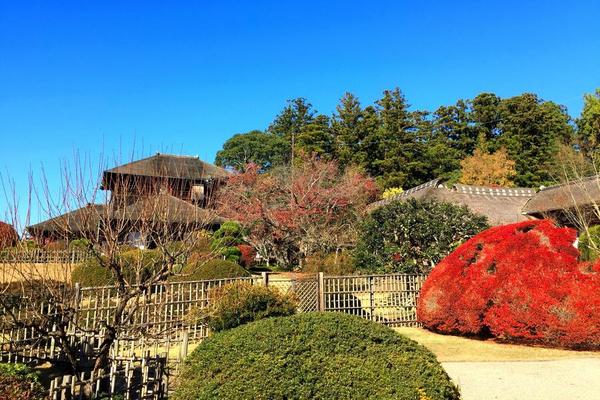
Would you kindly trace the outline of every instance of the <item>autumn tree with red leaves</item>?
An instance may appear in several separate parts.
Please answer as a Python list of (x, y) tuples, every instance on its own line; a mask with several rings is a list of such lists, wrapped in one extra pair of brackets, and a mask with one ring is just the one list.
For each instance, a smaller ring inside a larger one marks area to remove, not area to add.
[(441, 333), (491, 336), (508, 341), (536, 343), (553, 346), (576, 348), (600, 348), (600, 264), (578, 261), (579, 251), (573, 246), (577, 235), (574, 229), (557, 227), (551, 220), (525, 222), (491, 228), (477, 235), (462, 245), (437, 265), (428, 277), (420, 293), (418, 304), (418, 318), (424, 327)]
[(324, 161), (316, 158), (304, 157), (292, 167), (282, 167), (261, 175), (259, 166), (249, 165), (244, 172), (230, 177), (227, 184), (220, 192), (218, 202), (220, 215), (239, 222), (248, 232), (246, 239), (258, 252), (264, 258), (273, 260), (283, 268), (290, 269), (302, 263), (306, 257), (318, 251), (328, 252), (337, 250), (355, 241), (359, 218), (366, 212), (366, 206), (376, 198), (378, 191), (374, 181), (355, 169), (349, 169), (341, 173), (336, 162)]
[(4, 222), (0, 221), (0, 250), (10, 247), (15, 246), (19, 238), (17, 233), (13, 226)]

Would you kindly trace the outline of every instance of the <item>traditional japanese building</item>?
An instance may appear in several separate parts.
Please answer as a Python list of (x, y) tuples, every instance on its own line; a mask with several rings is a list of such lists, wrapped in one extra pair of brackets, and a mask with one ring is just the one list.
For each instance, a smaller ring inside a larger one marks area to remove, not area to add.
[(565, 226), (569, 226), (580, 229), (584, 223), (589, 226), (600, 224), (600, 177), (596, 175), (562, 184), (543, 188), (539, 191), (530, 199), (526, 203), (522, 210), (524, 214), (534, 218), (550, 218)]
[(456, 184), (448, 186), (438, 179), (436, 179), (405, 191), (389, 199), (381, 200), (371, 206), (375, 208), (396, 200), (417, 199), (429, 199), (466, 206), (472, 211), (486, 217), (491, 225), (502, 225), (528, 220), (528, 216), (524, 215), (521, 210), (526, 203), (535, 193), (534, 189), (524, 188), (513, 188), (491, 187)]
[(28, 227), (28, 233), (40, 241), (57, 240), (68, 240), (100, 234), (102, 224), (128, 224), (127, 235), (123, 240), (139, 242), (145, 238), (132, 238), (137, 235), (136, 225), (160, 224), (182, 232), (192, 229), (217, 225), (222, 221), (211, 208), (211, 200), (220, 186), (224, 184), (228, 174), (226, 170), (205, 162), (196, 157), (162, 154), (158, 153), (154, 156), (131, 162), (103, 172), (101, 189), (108, 191), (106, 204), (91, 204)]
[(530, 188), (514, 188), (478, 186), (459, 184), (446, 185), (443, 181), (436, 179), (405, 191), (389, 199), (378, 201), (370, 206), (374, 209), (395, 200), (418, 199), (429, 199), (467, 206), (471, 211), (487, 217), (490, 225), (503, 225), (533, 219), (551, 218), (561, 225), (580, 229), (582, 221), (588, 225), (600, 224), (600, 176), (594, 176), (554, 186), (544, 187), (537, 191)]

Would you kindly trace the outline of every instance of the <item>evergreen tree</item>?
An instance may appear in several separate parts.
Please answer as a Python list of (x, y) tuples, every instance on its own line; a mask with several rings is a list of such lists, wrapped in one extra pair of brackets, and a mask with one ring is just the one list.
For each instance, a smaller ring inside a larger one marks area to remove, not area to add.
[(311, 155), (326, 160), (331, 160), (335, 158), (334, 139), (331, 133), (329, 118), (323, 115), (318, 115), (310, 122), (303, 127), (296, 139), (296, 154), (303, 153), (307, 155)]
[(503, 99), (499, 105), (500, 119), (497, 127), (501, 133), (496, 141), (497, 145), (505, 147), (508, 153), (509, 158), (515, 161), (516, 175), (514, 180), (517, 186), (533, 187), (553, 183), (552, 177), (549, 172), (554, 159), (558, 152), (560, 143), (570, 143), (573, 139), (573, 127), (569, 124), (570, 118), (566, 112), (565, 108), (554, 103), (541, 100), (534, 94), (526, 93), (519, 96)]
[(242, 171), (248, 163), (254, 163), (260, 166), (261, 171), (265, 171), (274, 166), (282, 165), (289, 162), (290, 152), (289, 143), (284, 139), (273, 134), (262, 132), (258, 130), (254, 130), (247, 133), (237, 134), (225, 142), (222, 150), (218, 151), (215, 162), (217, 165)]
[(580, 118), (577, 119), (577, 123), (579, 140), (583, 153), (589, 157), (598, 160), (600, 153), (600, 89), (597, 89), (594, 94), (586, 94), (584, 97), (584, 106)]
[(288, 105), (277, 115), (275, 119), (268, 128), (268, 132), (274, 134), (287, 140), (291, 140), (293, 135), (298, 135), (305, 127), (307, 125), (313, 121), (316, 113), (311, 103), (307, 102), (306, 98), (297, 98), (292, 100), (288, 100)]
[(378, 109), (380, 124), (374, 139), (369, 142), (378, 144), (370, 147), (371, 152), (367, 154), (367, 169), (383, 188), (394, 187), (411, 187), (421, 183), (426, 176), (426, 167), (423, 156), (423, 143), (418, 140), (417, 135), (418, 131), (415, 127), (414, 115), (408, 110), (409, 106), (400, 90), (397, 88), (393, 90), (386, 90), (382, 99), (376, 102)]
[(459, 157), (464, 157), (472, 154), (475, 148), (479, 132), (477, 126), (474, 125), (469, 102), (460, 99), (455, 105), (439, 107), (434, 113), (432, 125), (435, 133), (434, 138), (437, 144), (440, 140), (445, 142), (459, 153)]
[(340, 100), (340, 104), (336, 108), (336, 112), (333, 117), (331, 125), (331, 130), (334, 137), (335, 145), (335, 155), (341, 168), (351, 164), (362, 164), (365, 159), (363, 149), (363, 140), (368, 132), (363, 125), (364, 117), (358, 98), (352, 94), (347, 92)]

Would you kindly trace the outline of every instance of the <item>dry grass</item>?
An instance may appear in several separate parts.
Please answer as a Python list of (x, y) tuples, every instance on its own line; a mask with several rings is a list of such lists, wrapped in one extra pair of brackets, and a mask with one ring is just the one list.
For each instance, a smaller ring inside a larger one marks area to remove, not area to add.
[(539, 361), (578, 358), (600, 358), (600, 352), (564, 350), (521, 345), (503, 344), (488, 340), (478, 340), (455, 336), (436, 334), (420, 328), (395, 328), (395, 330), (416, 341), (428, 348), (435, 354), (440, 362), (490, 361)]
[(70, 264), (50, 263), (20, 263), (18, 264), (0, 264), (0, 283), (9, 283), (22, 281), (26, 277), (33, 280), (42, 279), (49, 279), (64, 282), (70, 281), (71, 272), (74, 266)]

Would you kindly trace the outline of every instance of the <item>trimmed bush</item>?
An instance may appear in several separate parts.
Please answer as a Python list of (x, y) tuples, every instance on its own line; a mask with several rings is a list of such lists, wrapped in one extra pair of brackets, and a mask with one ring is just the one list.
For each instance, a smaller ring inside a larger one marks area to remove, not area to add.
[(594, 261), (598, 259), (600, 255), (600, 225), (589, 227), (587, 232), (584, 231), (579, 237), (579, 241), (578, 248), (580, 252), (580, 259), (583, 261)]
[(115, 283), (114, 277), (109, 269), (105, 267), (94, 257), (91, 257), (86, 260), (74, 268), (71, 273), (71, 281), (73, 284), (78, 283), (83, 287), (107, 286), (112, 285)]
[(45, 398), (46, 394), (40, 382), (38, 374), (24, 364), (10, 364), (0, 363), (0, 399), (23, 400), (35, 400)]
[(200, 318), (215, 332), (234, 328), (240, 325), (266, 318), (294, 315), (297, 305), (296, 300), (290, 296), (282, 294), (278, 289), (259, 285), (255, 285), (245, 282), (235, 282), (213, 289), (210, 296), (212, 300), (208, 308), (201, 310)]
[(459, 393), (433, 354), (426, 348), (382, 325), (342, 313), (307, 313), (286, 317), (265, 319), (215, 334), (202, 342), (186, 360), (180, 376), (180, 384), (174, 395), (175, 400), (202, 399), (323, 399), (357, 399), (444, 400), (459, 399)]
[(162, 264), (163, 256), (160, 250), (152, 249), (153, 250), (143, 249), (133, 249), (120, 253), (120, 262), (123, 268), (125, 277), (130, 283), (137, 283), (145, 281), (161, 268)]
[(303, 272), (314, 273), (322, 272), (327, 275), (345, 275), (355, 273), (355, 261), (351, 254), (347, 252), (339, 252), (338, 254), (334, 253), (330, 253), (325, 255), (318, 253), (310, 256), (306, 258), (302, 270)]
[(552, 346), (576, 348), (600, 348), (600, 265), (578, 262), (578, 252), (574, 245), (577, 233), (569, 228), (557, 228), (551, 220), (525, 222), (492, 228), (483, 232), (466, 242), (434, 268), (424, 284), (418, 300), (418, 318), (426, 328), (443, 333), (486, 336), (491, 336), (507, 341), (537, 343)]
[(225, 221), (214, 234), (211, 246), (211, 250), (217, 253), (225, 259), (234, 262), (239, 262), (242, 255), (241, 251), (238, 247), (238, 245), (243, 244), (243, 230), (240, 224), (234, 221)]
[(170, 277), (168, 281), (185, 281), (208, 280), (224, 279), (250, 276), (251, 274), (237, 263), (230, 261), (219, 259), (215, 259), (195, 264), (189, 263), (185, 265), (179, 274)]
[(88, 239), (82, 238), (78, 239), (76, 239), (71, 241), (68, 246), (69, 250), (88, 250), (90, 247), (91, 243)]
[[(122, 268), (123, 275), (128, 282), (132, 284), (142, 282), (161, 267), (163, 257), (161, 252), (157, 250), (126, 249), (120, 253), (118, 261)], [(96, 257), (90, 257), (72, 270), (71, 275), (71, 279), (72, 283), (79, 283), (82, 287), (105, 286), (114, 284), (115, 280), (111, 271), (100, 263)]]
[(462, 243), (488, 227), (485, 217), (474, 214), (466, 207), (447, 203), (409, 199), (405, 201), (394, 201), (373, 211), (366, 219), (361, 228), (357, 245), (355, 250), (356, 268), (371, 273), (428, 273), (431, 268)]

